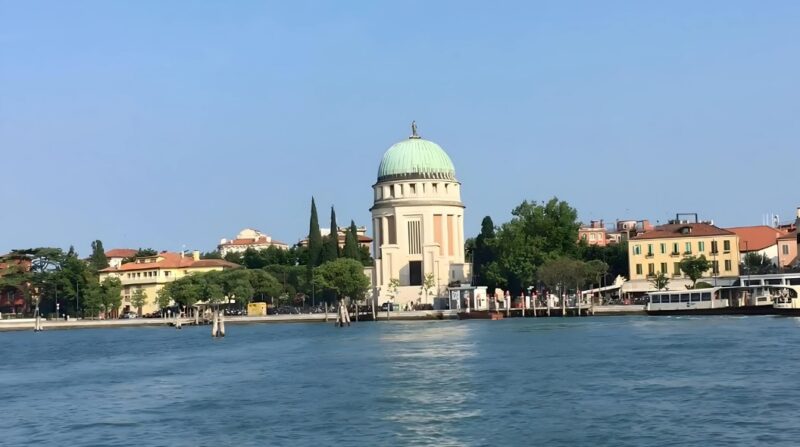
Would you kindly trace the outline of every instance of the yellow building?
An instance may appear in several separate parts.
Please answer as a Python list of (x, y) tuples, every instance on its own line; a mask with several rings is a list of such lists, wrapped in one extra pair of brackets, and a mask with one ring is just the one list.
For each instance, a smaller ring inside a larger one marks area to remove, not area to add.
[(679, 262), (686, 257), (702, 255), (711, 262), (712, 268), (703, 274), (703, 278), (733, 278), (739, 276), (739, 243), (738, 236), (732, 232), (707, 223), (676, 223), (656, 227), (632, 238), (629, 242), (629, 275), (632, 283), (639, 282), (643, 291), (652, 290), (652, 286), (648, 286), (649, 279), (661, 272), (670, 278), (669, 288), (674, 290), (691, 283), (680, 270)]
[(143, 290), (146, 294), (146, 302), (141, 310), (143, 314), (150, 313), (159, 309), (155, 302), (156, 294), (165, 284), (193, 273), (200, 272), (216, 271), (233, 268), (239, 268), (239, 265), (227, 261), (216, 259), (200, 259), (200, 251), (194, 251), (190, 257), (179, 253), (166, 252), (153, 256), (137, 258), (134, 262), (125, 263), (117, 267), (110, 267), (99, 271), (99, 278), (101, 282), (108, 277), (116, 277), (120, 279), (122, 286), (122, 301), (120, 313), (135, 312), (131, 305), (131, 297), (136, 290)]

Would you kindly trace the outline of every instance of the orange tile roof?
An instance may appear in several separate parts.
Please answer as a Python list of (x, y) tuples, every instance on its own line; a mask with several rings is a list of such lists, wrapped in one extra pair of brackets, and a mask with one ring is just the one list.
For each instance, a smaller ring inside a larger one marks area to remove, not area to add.
[[(179, 253), (165, 252), (154, 256), (149, 257), (137, 258), (137, 262), (130, 262), (122, 264), (119, 268), (107, 268), (100, 271), (103, 272), (116, 272), (157, 269), (178, 268), (195, 268), (212, 267), (235, 268), (241, 267), (241, 265), (218, 259), (203, 259), (195, 261), (191, 255), (182, 257)], [(151, 259), (155, 261), (145, 262), (143, 260), (149, 260)]]
[(105, 254), (107, 258), (128, 258), (136, 255), (138, 251), (135, 249), (117, 248), (116, 249), (112, 249), (106, 252)]
[(771, 227), (763, 225), (755, 226), (733, 227), (727, 229), (738, 235), (740, 239), (739, 245), (740, 251), (744, 252), (759, 251), (776, 244), (778, 238), (784, 234), (784, 233)]
[[(710, 224), (702, 223), (687, 223), (685, 224), (669, 224), (658, 226), (651, 230), (643, 232), (632, 238), (632, 240), (643, 240), (665, 238), (688, 237), (728, 236), (736, 234), (732, 232)], [(687, 234), (680, 233), (682, 228), (690, 228), (691, 232)]]
[(797, 238), (797, 230), (796, 230), (785, 233), (776, 239), (783, 240), (793, 240)]

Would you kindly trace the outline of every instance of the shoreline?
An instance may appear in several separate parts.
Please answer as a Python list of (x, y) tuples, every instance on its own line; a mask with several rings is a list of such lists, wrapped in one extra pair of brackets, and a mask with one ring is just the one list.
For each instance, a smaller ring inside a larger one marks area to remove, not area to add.
[[(175, 324), (176, 319), (152, 318), (138, 318), (134, 319), (86, 320), (41, 320), (45, 331), (50, 330), (149, 327), (169, 327)], [(260, 316), (231, 316), (225, 317), (225, 324), (264, 324), (309, 323), (334, 323), (337, 316), (333, 313), (329, 313), (326, 321), (325, 314), (291, 314)], [(392, 311), (388, 318), (388, 321), (419, 321), (452, 320), (457, 319), (457, 311), (453, 310), (429, 311)], [(643, 306), (635, 305), (620, 305), (616, 306), (594, 306), (595, 316), (646, 315)], [(14, 320), (0, 320), (0, 332), (19, 331), (32, 331), (34, 322), (33, 318)], [(194, 318), (180, 318), (181, 326), (194, 326)], [(387, 317), (387, 313), (382, 311), (376, 314), (376, 321), (387, 321)], [(527, 316), (523, 318), (549, 318), (544, 316)]]

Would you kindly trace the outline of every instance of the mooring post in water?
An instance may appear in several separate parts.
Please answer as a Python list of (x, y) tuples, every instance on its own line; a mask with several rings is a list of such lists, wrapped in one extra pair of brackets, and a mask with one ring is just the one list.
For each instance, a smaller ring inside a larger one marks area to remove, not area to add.
[(325, 313), (325, 322), (327, 322), (329, 321), (328, 316), (328, 305), (327, 300), (324, 305)]
[(212, 318), (212, 337), (217, 337), (219, 325), (218, 316), (218, 312), (216, 309), (213, 311)]
[(546, 299), (547, 309), (547, 316), (550, 317), (551, 315), (551, 299), (549, 291), (545, 298)]
[(219, 331), (218, 336), (221, 337), (225, 337), (225, 325), (224, 312), (220, 314)]
[(566, 317), (566, 291), (564, 291), (561, 297), (562, 317)]

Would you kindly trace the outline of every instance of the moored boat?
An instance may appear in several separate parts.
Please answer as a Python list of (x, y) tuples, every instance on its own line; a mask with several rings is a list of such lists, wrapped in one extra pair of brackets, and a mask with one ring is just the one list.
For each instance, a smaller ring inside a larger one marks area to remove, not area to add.
[(502, 320), (504, 316), (502, 312), (491, 310), (474, 310), (470, 311), (457, 312), (457, 316), (459, 320), (476, 319)]
[(726, 286), (713, 288), (652, 292), (647, 294), (648, 298), (645, 310), (648, 315), (771, 315), (777, 313), (773, 305), (779, 293), (777, 286)]

